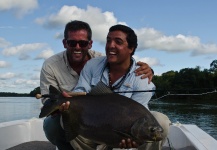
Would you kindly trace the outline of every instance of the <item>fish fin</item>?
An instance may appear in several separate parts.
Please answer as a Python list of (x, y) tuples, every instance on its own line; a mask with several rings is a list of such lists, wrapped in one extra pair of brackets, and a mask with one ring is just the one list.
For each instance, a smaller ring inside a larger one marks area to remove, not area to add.
[(62, 120), (65, 133), (65, 136), (67, 141), (71, 141), (72, 140), (78, 136), (78, 133), (76, 132), (78, 128), (79, 127), (72, 123), (71, 122), (69, 111), (68, 113), (67, 111), (65, 112), (66, 111), (62, 112)]
[(124, 138), (127, 138), (125, 139), (129, 138), (134, 141), (138, 144), (140, 144), (140, 142), (138, 138), (134, 136), (130, 133), (127, 133), (116, 130), (112, 130)]
[(52, 95), (58, 95), (62, 93), (57, 89), (57, 88), (52, 85), (50, 85), (49, 88), (49, 93)]
[(121, 131), (115, 130), (114, 129), (112, 130), (121, 136), (127, 138), (131, 138), (132, 140), (132, 135)]
[(59, 87), (61, 89), (59, 90), (55, 87), (52, 85), (50, 85), (49, 90), (50, 96), (53, 98), (63, 98), (64, 96), (62, 94), (63, 91), (68, 92), (68, 90), (63, 89)]
[(92, 88), (89, 94), (90, 95), (100, 95), (109, 93), (113, 93), (107, 85), (101, 81), (99, 82), (98, 82), (96, 86)]

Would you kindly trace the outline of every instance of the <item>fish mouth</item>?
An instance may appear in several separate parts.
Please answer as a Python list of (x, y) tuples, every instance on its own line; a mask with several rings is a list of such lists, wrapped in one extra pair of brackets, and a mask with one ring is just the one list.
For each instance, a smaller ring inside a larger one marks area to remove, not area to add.
[(153, 141), (161, 141), (163, 138), (162, 134), (163, 132), (163, 128), (155, 127), (150, 130), (151, 132), (151, 136)]
[(153, 141), (151, 142), (161, 141), (163, 139), (161, 133), (160, 135), (158, 134), (153, 137)]

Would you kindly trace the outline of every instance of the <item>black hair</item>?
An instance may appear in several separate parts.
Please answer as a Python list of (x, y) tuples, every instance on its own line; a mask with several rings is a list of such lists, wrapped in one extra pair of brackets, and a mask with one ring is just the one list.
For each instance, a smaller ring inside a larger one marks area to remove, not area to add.
[(82, 21), (74, 20), (75, 21), (71, 21), (66, 24), (64, 32), (64, 38), (67, 39), (68, 37), (68, 31), (76, 31), (81, 30), (83, 29), (87, 31), (88, 37), (87, 36), (88, 40), (91, 40), (92, 38), (92, 31), (88, 23)]
[(133, 30), (129, 27), (124, 25), (118, 24), (119, 25), (115, 25), (111, 27), (110, 26), (109, 32), (116, 31), (121, 31), (127, 34), (126, 41), (127, 39), (128, 44), (128, 48), (134, 48), (132, 54), (130, 55), (134, 55), (136, 49), (138, 45), (137, 40), (137, 36)]

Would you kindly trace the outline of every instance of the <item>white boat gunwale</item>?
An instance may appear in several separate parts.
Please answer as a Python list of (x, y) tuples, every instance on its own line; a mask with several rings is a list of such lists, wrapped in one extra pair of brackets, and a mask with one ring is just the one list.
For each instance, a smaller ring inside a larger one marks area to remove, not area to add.
[[(0, 150), (4, 150), (15, 146), (26, 142), (35, 141), (48, 141), (44, 134), (43, 129), (43, 119), (35, 118), (31, 118), (33, 119), (26, 119), (6, 122), (0, 123)], [(217, 146), (217, 140), (215, 139), (197, 126), (195, 125), (189, 124), (185, 124), (175, 123), (170, 126), (170, 128), (168, 137), (169, 141), (165, 142), (164, 147), (168, 147), (170, 146), (174, 149), (181, 149), (185, 147), (194, 147), (195, 149), (202, 150), (215, 150)]]

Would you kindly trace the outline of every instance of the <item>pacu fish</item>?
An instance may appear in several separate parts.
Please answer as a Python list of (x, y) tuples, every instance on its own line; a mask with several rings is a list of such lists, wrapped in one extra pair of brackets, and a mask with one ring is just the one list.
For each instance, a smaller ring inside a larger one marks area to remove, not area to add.
[(45, 103), (41, 110), (39, 117), (41, 118), (49, 115), (58, 110), (61, 104), (67, 101), (70, 101), (70, 108), (66, 111), (61, 112), (66, 138), (69, 142), (79, 135), (80, 135), (93, 141), (100, 144), (105, 144), (113, 148), (117, 147), (122, 139), (130, 138), (137, 142), (140, 145), (149, 142), (158, 141), (162, 140), (162, 134), (163, 130), (157, 121), (152, 115), (148, 109), (139, 103), (129, 98), (112, 92), (107, 89), (106, 88), (106, 92), (100, 92), (108, 86), (101, 86), (103, 85), (94, 87), (89, 94), (81, 96), (67, 97), (63, 97), (61, 92), (54, 87), (50, 85), (50, 97)]

